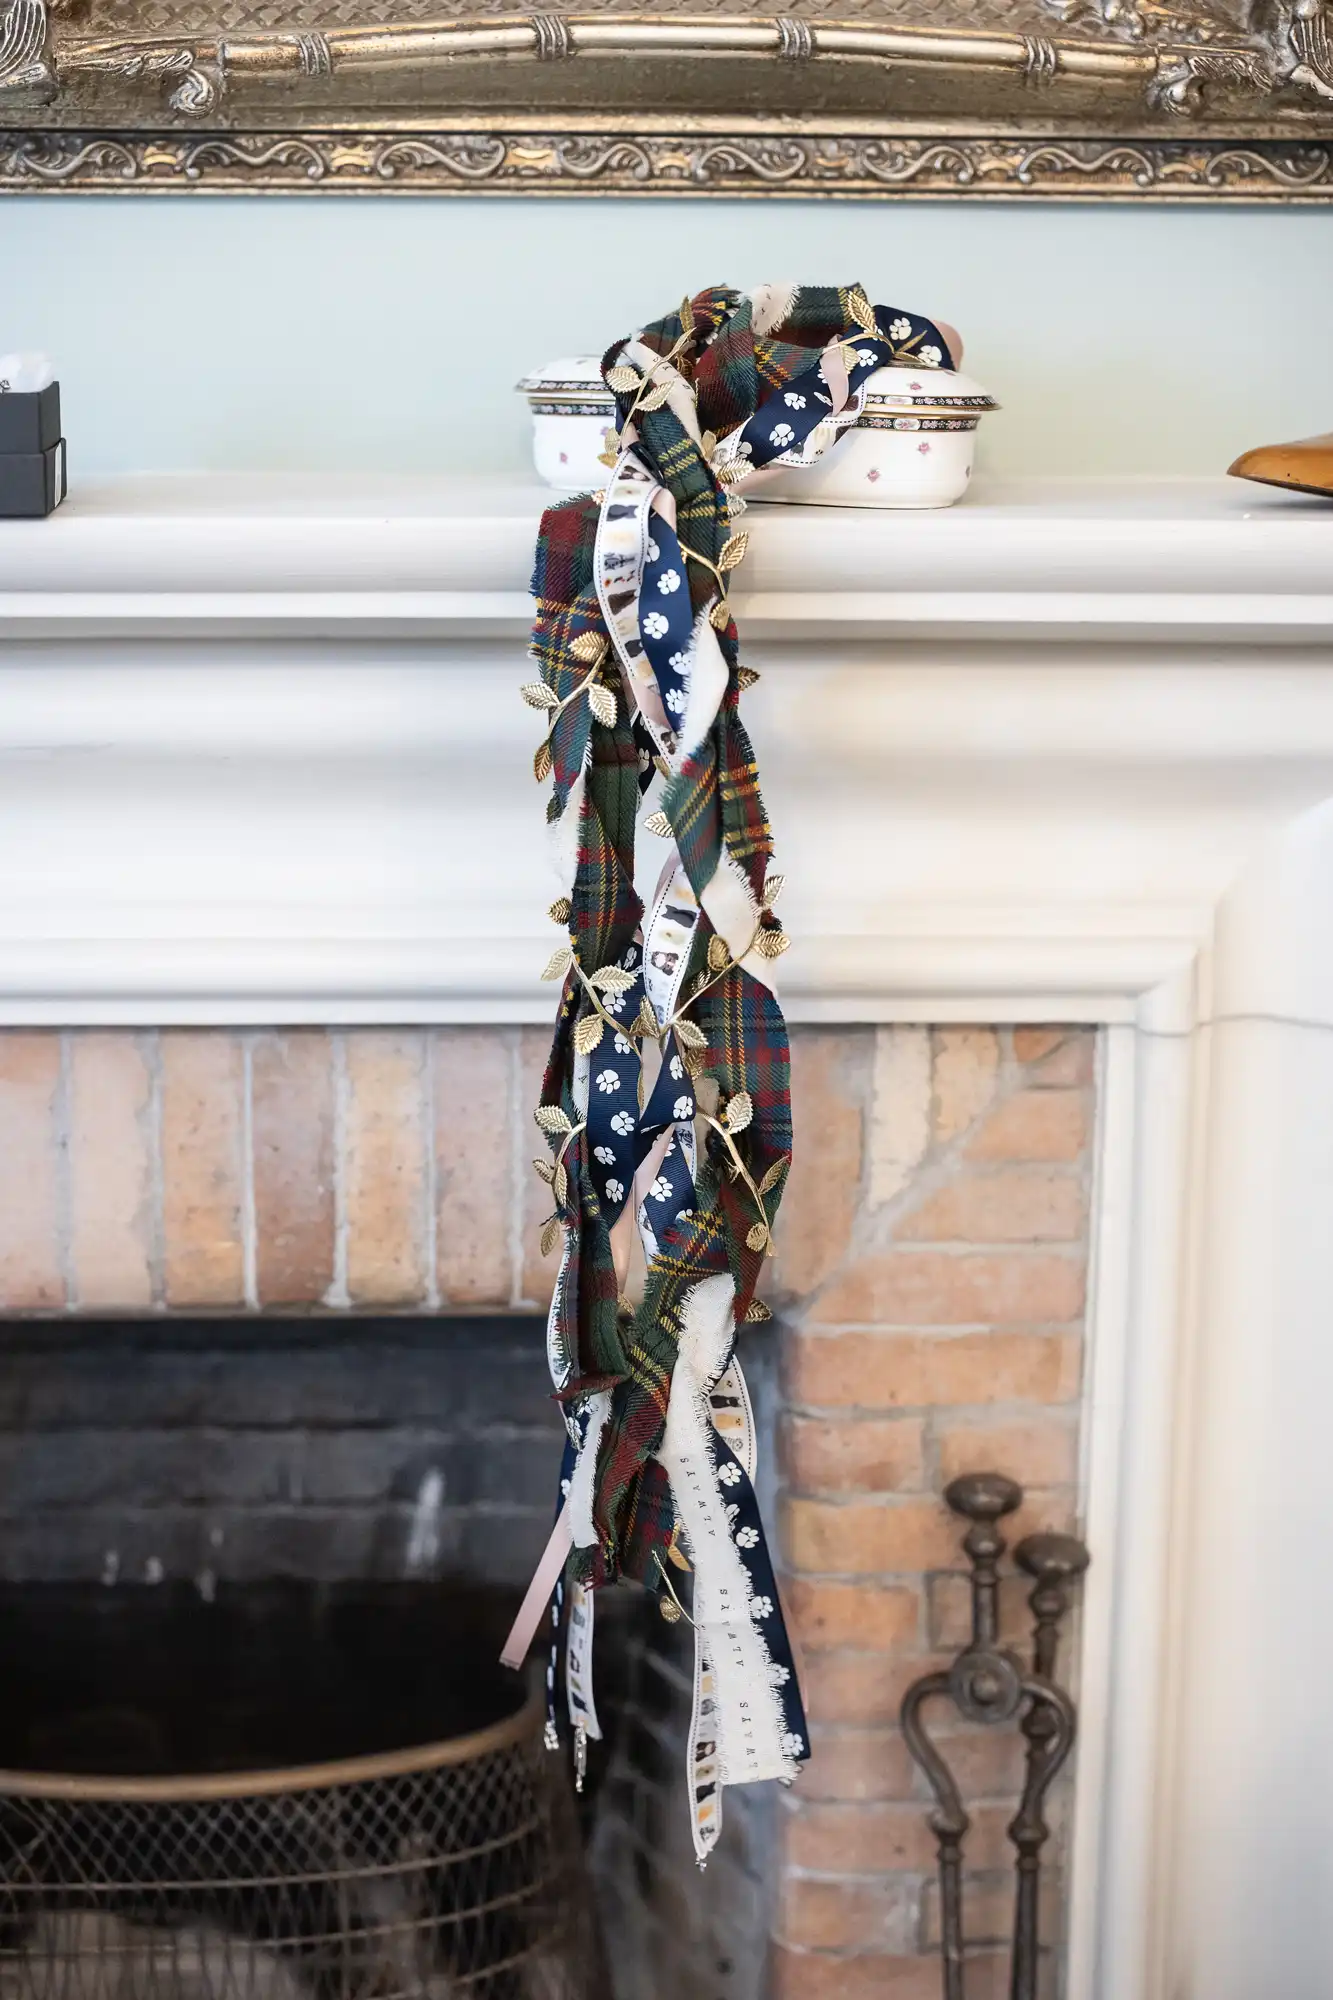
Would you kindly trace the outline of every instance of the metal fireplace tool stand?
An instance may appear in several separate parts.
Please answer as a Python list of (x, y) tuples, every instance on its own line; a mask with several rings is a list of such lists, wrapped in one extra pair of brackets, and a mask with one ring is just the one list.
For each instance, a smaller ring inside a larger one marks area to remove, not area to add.
[(937, 1837), (941, 1904), (942, 2000), (965, 2000), (963, 1905), (963, 1844), (970, 1822), (950, 1767), (926, 1729), (922, 1711), (933, 1698), (947, 1697), (966, 1721), (997, 1727), (1017, 1718), (1027, 1745), (1025, 1779), (1018, 1809), (1007, 1831), (1016, 1853), (1015, 1915), (1010, 1978), (1010, 2000), (1036, 2000), (1039, 1944), (1039, 1887), (1041, 1852), (1051, 1832), (1043, 1813), (1050, 1786), (1072, 1748), (1076, 1726), (1075, 1703), (1054, 1678), (1060, 1629), (1073, 1583), (1089, 1564), (1085, 1544), (1068, 1534), (1038, 1533), (1021, 1540), (1013, 1553), (1018, 1566), (1034, 1581), (1029, 1601), (1034, 1617), (1031, 1669), (999, 1641), (998, 1562), (1007, 1545), (996, 1524), (1022, 1504), (1022, 1487), (1000, 1474), (986, 1473), (961, 1476), (944, 1490), (949, 1509), (971, 1522), (962, 1544), (971, 1565), (972, 1635), (949, 1668), (921, 1676), (904, 1694), (900, 1722), (909, 1751), (928, 1779), (936, 1802), (929, 1821)]

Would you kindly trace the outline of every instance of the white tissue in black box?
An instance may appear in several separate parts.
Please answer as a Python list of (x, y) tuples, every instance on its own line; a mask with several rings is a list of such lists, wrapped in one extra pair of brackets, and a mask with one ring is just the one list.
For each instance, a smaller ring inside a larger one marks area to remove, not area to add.
[(0, 391), (0, 454), (36, 455), (48, 451), (61, 440), (61, 415), (59, 382), (53, 381), (36, 391), (14, 390)]
[(0, 453), (0, 518), (40, 517), (50, 514), (66, 497), (66, 452), (64, 438), (59, 438), (47, 450), (31, 453)]

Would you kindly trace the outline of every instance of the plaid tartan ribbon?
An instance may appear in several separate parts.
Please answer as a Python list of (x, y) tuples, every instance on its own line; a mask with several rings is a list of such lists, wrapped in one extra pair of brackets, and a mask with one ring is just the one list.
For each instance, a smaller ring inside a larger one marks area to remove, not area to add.
[[(543, 1246), (563, 1245), (547, 1330), (553, 1386), (565, 1409), (575, 1470), (566, 1473), (571, 1583), (582, 1594), (623, 1577), (640, 1580), (675, 1608), (676, 1574), (691, 1571), (701, 1677), (691, 1758), (723, 1783), (792, 1775), (809, 1750), (791, 1656), (747, 1467), (718, 1432), (719, 1384), (739, 1382), (735, 1329), (770, 1315), (755, 1297), (792, 1154), (788, 1044), (773, 974), (788, 940), (773, 909), (782, 879), (771, 871), (772, 839), (738, 699), (749, 681), (726, 591), (746, 549), (743, 487), (773, 466), (813, 465), (859, 415), (865, 383), (883, 365), (947, 366), (945, 338), (921, 316), (869, 305), (860, 287), (709, 288), (607, 352), (602, 373), (618, 404), (605, 493), (552, 506), (543, 516), (535, 557), (532, 656), (542, 676), (522, 691), (548, 722), (534, 770), (552, 781), (547, 824), (563, 893), (550, 913), (569, 933), (545, 971), (563, 987), (537, 1121), (551, 1149), (537, 1165), (555, 1199)], [(641, 829), (664, 845), (658, 886), (645, 897), (635, 876)], [(716, 1835), (716, 1813), (695, 1803), (699, 1858)], [(626, 1296), (631, 1257), (641, 1247), (646, 1272), (639, 1303)], [(590, 1613), (579, 1621), (578, 1684), (587, 1684)]]

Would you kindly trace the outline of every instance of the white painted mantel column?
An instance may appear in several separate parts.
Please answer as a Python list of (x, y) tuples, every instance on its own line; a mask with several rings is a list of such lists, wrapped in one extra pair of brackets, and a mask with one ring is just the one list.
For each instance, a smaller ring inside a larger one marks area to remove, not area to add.
[[(749, 661), (764, 673), (746, 702), (789, 886), (787, 1008), (796, 1020), (1084, 1020), (1106, 1024), (1086, 1435), (1087, 1577), (1070, 1993), (1077, 2000), (1321, 2000), (1333, 1992), (1333, 1714), (1324, 1686), (1333, 1652), (1333, 1488), (1326, 1477), (1333, 1374), (1333, 509), (1222, 482), (1047, 483), (996, 488), (940, 516), (757, 508), (735, 598)], [(10, 1023), (529, 1020), (549, 1013), (541, 800), (528, 773), (536, 719), (517, 701), (537, 492), (480, 482), (162, 478), (92, 488), (45, 523), (0, 524), (0, 1021)]]
[(1175, 1564), (1170, 1646), (1173, 1776), (1178, 1822), (1161, 1923), (1169, 1994), (1323, 1996), (1333, 1992), (1333, 1729), (1328, 1664), (1333, 1655), (1333, 1496), (1329, 1424), (1333, 1393), (1333, 799), (1302, 813), (1262, 839), (1219, 906), (1206, 968), (1212, 986), (1207, 1028), (1200, 1033), (1191, 1215), (1198, 1217), (1182, 1328), (1181, 1427), (1193, 1450), (1180, 1475), (1182, 1538)]

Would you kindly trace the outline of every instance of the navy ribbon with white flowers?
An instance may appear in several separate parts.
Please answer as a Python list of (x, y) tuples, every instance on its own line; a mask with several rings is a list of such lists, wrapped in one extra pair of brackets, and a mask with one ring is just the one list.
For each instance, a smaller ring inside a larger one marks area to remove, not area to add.
[[(606, 1222), (611, 1227), (625, 1208), (643, 1160), (669, 1126), (692, 1125), (696, 1112), (695, 1090), (672, 1037), (668, 1040), (660, 1070), (646, 1106), (639, 1108), (640, 1042), (614, 1032), (603, 1037), (589, 1063), (587, 1128), (590, 1169)], [(672, 1222), (693, 1205), (694, 1174), (682, 1147), (673, 1139), (644, 1200), (654, 1236), (659, 1240)], [(632, 984), (620, 992), (603, 995), (603, 1004), (615, 1019), (634, 1020), (644, 997), (642, 954), (637, 945), (625, 954), (625, 969), (635, 974)]]
[(685, 562), (675, 530), (659, 514), (651, 514), (640, 590), (640, 632), (670, 726), (677, 728), (686, 708), (693, 623), (690, 594), (685, 580)]
[[(637, 1040), (617, 1032), (604, 1035), (589, 1062), (587, 1125), (589, 1167), (608, 1228), (617, 1219), (629, 1197), (644, 1150), (640, 1141), (638, 1092), (642, 1058)], [(632, 983), (621, 991), (604, 993), (601, 1005), (615, 1020), (634, 1021), (644, 997), (641, 947), (631, 946), (623, 956), (623, 968), (634, 975)]]
[[(561, 1627), (565, 1598), (565, 1580), (562, 1573), (555, 1585), (550, 1607), (551, 1634), (545, 1680), (546, 1713), (545, 1740), (548, 1748), (558, 1748), (558, 1693)], [(559, 1477), (555, 1516), (557, 1521), (567, 1503), (577, 1455), (576, 1428), (567, 1418), (565, 1438)]]
[[(802, 459), (811, 434), (834, 413), (822, 359), (781, 389), (772, 392), (742, 427), (735, 440), (728, 439), (729, 456), (745, 460), (754, 470), (771, 463)], [(843, 349), (852, 401), (845, 415), (854, 416), (859, 408), (859, 393), (873, 374), (881, 368), (916, 359), (923, 368), (939, 368), (949, 360), (941, 335), (931, 322), (881, 307), (875, 310), (883, 338), (863, 334)]]
[(715, 1468), (738, 1553), (751, 1585), (750, 1614), (765, 1638), (782, 1707), (786, 1748), (796, 1761), (804, 1760), (809, 1754), (807, 1724), (791, 1647), (781, 1608), (779, 1591), (753, 1483), (736, 1454), (714, 1430)]

